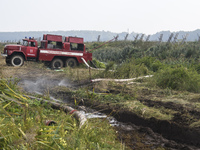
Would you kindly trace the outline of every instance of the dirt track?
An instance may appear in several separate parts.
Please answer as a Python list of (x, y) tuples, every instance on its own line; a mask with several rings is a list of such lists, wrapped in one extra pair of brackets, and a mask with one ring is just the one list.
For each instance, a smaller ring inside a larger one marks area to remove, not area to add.
[[(108, 105), (110, 104), (104, 105), (97, 103), (92, 102), (88, 99), (83, 100), (85, 106), (93, 108), (97, 110), (104, 110), (103, 112), (107, 114), (113, 114), (116, 119), (122, 123), (117, 127), (115, 127), (118, 132), (118, 138), (131, 148), (134, 149), (153, 149), (157, 148), (172, 149), (200, 149), (200, 134), (198, 129), (191, 129), (188, 127), (186, 127), (188, 121), (185, 121), (181, 114), (185, 111), (193, 114), (198, 120), (200, 112), (195, 110), (186, 110), (180, 105), (172, 103), (152, 102), (151, 100), (144, 97), (138, 97), (138, 100), (149, 106), (154, 107), (158, 107), (162, 106), (167, 108), (168, 107), (176, 110), (180, 110), (180, 115), (177, 114), (172, 122), (156, 120), (155, 118), (145, 119), (129, 111), (121, 109), (120, 107), (112, 107)], [(71, 99), (70, 92), (64, 92), (58, 88), (53, 87), (62, 86), (67, 87), (72, 90), (75, 88), (79, 88), (79, 85), (76, 83), (71, 83), (67, 78), (65, 74), (61, 72), (56, 72), (48, 69), (44, 70), (37, 68), (26, 66), (20, 68), (6, 67), (4, 66), (3, 72), (7, 77), (9, 76), (16, 77), (20, 79), (19, 85), (29, 92), (37, 89), (42, 93), (49, 92), (49, 94), (58, 98), (62, 100), (66, 100), (66, 98), (69, 103), (73, 103), (73, 99)], [(85, 83), (90, 84), (89, 81)]]

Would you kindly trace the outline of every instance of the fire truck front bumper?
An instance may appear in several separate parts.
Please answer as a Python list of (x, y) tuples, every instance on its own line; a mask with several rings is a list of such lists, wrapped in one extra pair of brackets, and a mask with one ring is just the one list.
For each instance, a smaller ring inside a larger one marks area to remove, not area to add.
[(1, 52), (1, 56), (6, 57), (9, 55), (2, 53)]

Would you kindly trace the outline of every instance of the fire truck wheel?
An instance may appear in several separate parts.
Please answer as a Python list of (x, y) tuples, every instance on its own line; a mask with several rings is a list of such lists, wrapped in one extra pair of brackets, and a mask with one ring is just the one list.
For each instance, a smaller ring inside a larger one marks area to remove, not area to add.
[(12, 56), (10, 60), (10, 64), (13, 66), (23, 66), (24, 62), (24, 58), (20, 55), (15, 55), (13, 56)]
[(11, 65), (10, 60), (7, 56), (5, 61), (7, 65)]
[(63, 67), (63, 61), (62, 60), (57, 58), (58, 59), (54, 59), (51, 64), (51, 68), (54, 69), (59, 69)]
[(77, 61), (73, 58), (68, 58), (66, 61), (66, 62), (65, 66), (68, 67), (72, 67), (72, 68), (77, 66)]

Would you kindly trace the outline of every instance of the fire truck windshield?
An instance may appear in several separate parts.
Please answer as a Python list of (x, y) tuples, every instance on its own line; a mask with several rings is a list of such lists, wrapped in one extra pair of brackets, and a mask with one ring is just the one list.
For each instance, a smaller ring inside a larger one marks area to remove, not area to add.
[(28, 41), (27, 40), (23, 40), (22, 46), (23, 45), (24, 46), (28, 46)]

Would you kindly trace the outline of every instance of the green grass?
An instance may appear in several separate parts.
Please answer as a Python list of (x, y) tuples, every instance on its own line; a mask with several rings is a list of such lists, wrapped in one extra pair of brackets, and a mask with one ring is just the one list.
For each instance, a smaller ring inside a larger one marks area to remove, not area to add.
[[(125, 87), (120, 86), (119, 88), (120, 92), (115, 91), (119, 94), (113, 93), (103, 93), (101, 94), (89, 91), (86, 89), (79, 90), (73, 93), (77, 96), (76, 97), (80, 99), (81, 98), (89, 99), (91, 102), (91, 104), (95, 102), (99, 102), (101, 106), (102, 105), (106, 105), (109, 104), (109, 106), (117, 107), (120, 111), (120, 109), (124, 110), (124, 109), (132, 112), (139, 116), (146, 118), (146, 119), (149, 118), (153, 117), (160, 120), (167, 120), (169, 121), (173, 119), (173, 115), (177, 112), (163, 107), (158, 108), (154, 107), (150, 107), (137, 100), (137, 92), (139, 91), (131, 91), (131, 89), (128, 93), (128, 89)], [(107, 91), (106, 87), (104, 90)], [(103, 92), (103, 88), (101, 91)]]
[[(107, 120), (89, 120), (83, 127), (79, 128), (79, 123), (70, 114), (65, 114), (62, 110), (58, 110), (52, 109), (49, 105), (45, 104), (40, 104), (40, 102), (36, 100), (31, 100), (17, 91), (17, 87), (15, 83), (11, 82), (1, 78), (0, 81), (0, 89), (1, 87), (0, 97), (0, 147), (6, 149), (73, 149), (124, 149), (124, 145), (116, 140), (116, 135), (115, 131), (109, 124)], [(56, 124), (49, 126), (45, 125), (45, 121), (52, 120), (56, 122)]]

